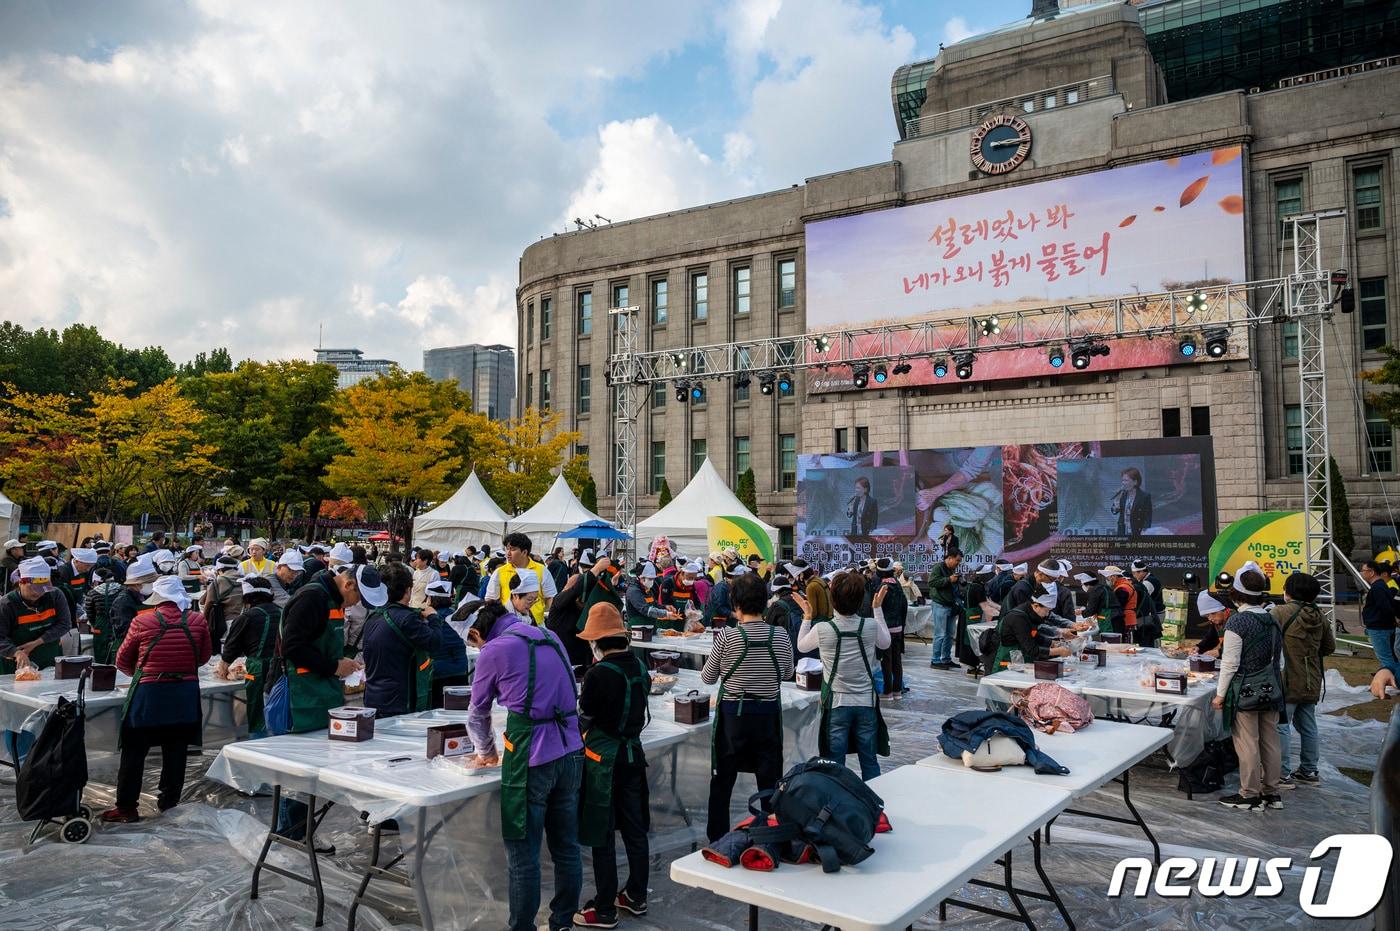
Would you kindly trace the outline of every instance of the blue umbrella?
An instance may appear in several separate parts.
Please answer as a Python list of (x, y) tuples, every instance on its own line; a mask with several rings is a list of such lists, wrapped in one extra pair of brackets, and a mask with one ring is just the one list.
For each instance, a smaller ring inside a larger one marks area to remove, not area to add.
[(558, 534), (558, 538), (575, 538), (601, 540), (628, 540), (632, 539), (631, 535), (619, 530), (602, 520), (590, 520), (568, 531)]

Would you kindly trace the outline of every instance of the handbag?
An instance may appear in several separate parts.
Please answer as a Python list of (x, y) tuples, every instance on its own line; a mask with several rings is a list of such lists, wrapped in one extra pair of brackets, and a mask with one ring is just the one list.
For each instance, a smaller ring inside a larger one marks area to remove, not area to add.
[(273, 737), (291, 732), (290, 688), (288, 678), (284, 673), (274, 684), (268, 694), (264, 704), (264, 716), (267, 733)]
[(1229, 685), (1234, 694), (1233, 710), (1246, 712), (1275, 710), (1283, 706), (1283, 688), (1278, 668), (1274, 658), (1277, 654), (1277, 647), (1273, 643), (1274, 637), (1279, 631), (1271, 616), (1265, 623), (1265, 629), (1256, 634), (1244, 648), (1242, 655), (1249, 653), (1261, 640), (1268, 639), (1271, 645), (1269, 662), (1259, 669), (1244, 675), (1237, 674)]

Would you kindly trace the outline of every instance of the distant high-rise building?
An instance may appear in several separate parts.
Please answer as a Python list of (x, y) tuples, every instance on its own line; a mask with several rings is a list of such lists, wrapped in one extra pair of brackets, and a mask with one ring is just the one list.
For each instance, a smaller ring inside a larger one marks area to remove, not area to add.
[(396, 365), (395, 361), (383, 359), (365, 359), (363, 351), (356, 348), (318, 348), (316, 350), (316, 362), (334, 366), (338, 372), (337, 388), (343, 389), (369, 378), (388, 372)]
[(473, 410), (494, 419), (507, 419), (512, 415), (515, 396), (515, 351), (506, 345), (469, 345), (434, 348), (423, 351), (423, 366), (427, 376), (438, 381), (455, 380), (463, 390), (471, 394)]

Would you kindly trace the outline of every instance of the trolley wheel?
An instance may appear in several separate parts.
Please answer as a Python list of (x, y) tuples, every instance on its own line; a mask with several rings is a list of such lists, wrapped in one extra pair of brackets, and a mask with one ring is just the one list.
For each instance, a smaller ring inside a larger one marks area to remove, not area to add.
[(92, 822), (94, 818), (94, 813), (93, 809), (86, 805), (80, 804), (78, 809), (80, 817), (89, 822)]
[(60, 838), (62, 842), (74, 844), (84, 843), (90, 838), (92, 831), (92, 825), (88, 820), (81, 818), (72, 818), (65, 821), (60, 828)]

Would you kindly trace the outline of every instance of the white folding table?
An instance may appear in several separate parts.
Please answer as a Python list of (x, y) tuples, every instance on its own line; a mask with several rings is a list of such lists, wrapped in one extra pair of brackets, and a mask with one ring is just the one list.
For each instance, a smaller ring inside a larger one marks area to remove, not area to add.
[[(1172, 733), (1166, 728), (1096, 719), (1091, 725), (1072, 734), (1036, 734), (1036, 747), (1071, 771), (1067, 776), (1038, 775), (1030, 765), (1007, 766), (994, 773), (976, 773), (984, 782), (984, 788), (996, 782), (1014, 781), (1020, 783), (1051, 785), (1068, 791), (1075, 801), (1083, 799), (1110, 782), (1119, 782), (1123, 788), (1123, 801), (1132, 818), (1067, 807), (1065, 814), (1139, 826), (1153, 848), (1155, 862), (1160, 863), (1160, 845), (1130, 799), (1130, 772), (1133, 767), (1167, 744)], [(939, 753), (917, 761), (917, 765), (940, 771), (968, 771), (961, 761)], [(1048, 844), (1053, 820), (1046, 827), (1045, 839)]]
[[(876, 852), (861, 863), (827, 875), (818, 864), (784, 864), (773, 872), (727, 869), (694, 853), (671, 863), (671, 878), (681, 884), (749, 904), (749, 929), (757, 929), (760, 908), (846, 931), (894, 931), (906, 928), (937, 904), (956, 904), (1033, 926), (1013, 881), (1012, 850), (1070, 804), (1071, 794), (1050, 784), (1021, 785), (995, 806), (930, 804), (933, 799), (974, 799), (987, 783), (975, 773), (907, 765), (872, 780), (869, 785), (882, 799), (894, 831), (876, 836), (870, 844)], [(949, 899), (959, 888), (970, 882), (1006, 891), (1016, 909), (1015, 913)], [(1003, 866), (1003, 884), (977, 880), (976, 875), (993, 863)], [(1041, 876), (1052, 896), (1055, 892), (1042, 872)]]
[[(667, 651), (680, 653), (682, 663), (698, 669), (702, 667), (713, 650), (714, 640), (712, 632), (706, 631), (691, 637), (665, 637), (659, 633), (650, 641), (632, 641), (632, 647), (644, 653), (650, 653), (658, 651)], [(643, 664), (649, 665), (646, 656), (642, 656)]]

